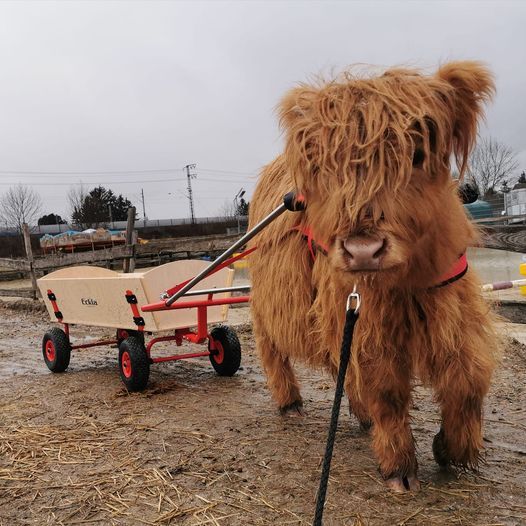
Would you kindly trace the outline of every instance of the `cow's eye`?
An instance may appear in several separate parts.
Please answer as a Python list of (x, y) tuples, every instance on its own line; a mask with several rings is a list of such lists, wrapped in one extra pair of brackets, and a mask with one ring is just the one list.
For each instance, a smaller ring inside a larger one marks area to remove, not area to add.
[(425, 154), (423, 149), (419, 148), (416, 148), (413, 154), (413, 158), (412, 163), (413, 167), (422, 167), (425, 158)]

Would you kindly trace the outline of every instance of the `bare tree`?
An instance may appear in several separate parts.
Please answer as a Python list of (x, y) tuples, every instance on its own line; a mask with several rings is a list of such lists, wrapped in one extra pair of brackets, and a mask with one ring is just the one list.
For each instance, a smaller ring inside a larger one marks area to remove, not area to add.
[(226, 219), (230, 219), (236, 217), (236, 208), (235, 204), (231, 201), (229, 200), (225, 200), (219, 211), (219, 216)]
[(80, 214), (87, 196), (88, 195), (82, 184), (78, 186), (72, 186), (69, 191), (67, 197), (69, 204), (70, 211), (70, 216), (72, 219), (72, 223), (73, 223), (82, 228), (88, 228), (90, 225), (83, 224), (76, 221)]
[(515, 154), (512, 149), (492, 138), (487, 138), (481, 140), (476, 146), (473, 151), (470, 158), (468, 176), (476, 185), (481, 196), (496, 192), (505, 181), (510, 184), (514, 178), (513, 173), (518, 167), (518, 162)]
[(35, 223), (42, 207), (42, 202), (40, 196), (31, 187), (18, 184), (8, 189), (7, 192), (0, 197), (0, 218), (7, 226), (16, 228), (18, 232), (22, 235), (22, 225), (25, 223), (29, 224)]

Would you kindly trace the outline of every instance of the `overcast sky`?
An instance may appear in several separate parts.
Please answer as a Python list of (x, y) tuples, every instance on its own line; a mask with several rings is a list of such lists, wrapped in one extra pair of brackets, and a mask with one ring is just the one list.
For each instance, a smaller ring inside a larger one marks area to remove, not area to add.
[[(249, 198), (259, 169), (281, 151), (282, 141), (275, 114), (275, 106), (287, 89), (315, 74), (341, 70), (354, 62), (386, 66), (401, 64), (430, 68), (451, 59), (478, 59), (486, 62), (496, 74), (498, 95), (487, 113), (487, 125), (480, 131), (512, 147), (518, 153), (521, 170), (526, 168), (526, 2), (393, 2), (224, 2), (220, 1), (200, 2), (0, 2), (0, 193), (16, 182), (32, 185), (44, 201), (43, 213), (70, 214), (67, 196), (70, 185), (82, 182), (87, 190), (100, 183), (128, 197), (137, 205), (141, 216), (140, 192), (143, 187), (148, 218), (184, 217), (189, 215), (184, 165), (197, 163), (197, 178), (193, 182), (197, 216), (213, 216), (244, 187)], [(27, 175), (14, 172), (50, 172)]]

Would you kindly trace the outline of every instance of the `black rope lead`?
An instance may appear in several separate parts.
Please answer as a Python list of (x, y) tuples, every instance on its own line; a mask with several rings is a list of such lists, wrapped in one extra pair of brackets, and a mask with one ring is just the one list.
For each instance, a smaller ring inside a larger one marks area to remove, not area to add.
[[(351, 347), (354, 329), (358, 317), (358, 313), (360, 305), (360, 296), (355, 290), (349, 296), (347, 303), (346, 318), (340, 354), (340, 362), (334, 399), (325, 453), (319, 487), (317, 497), (315, 514), (313, 526), (322, 526), (322, 520), (326, 495), (329, 476), (334, 444), (338, 421), (345, 378), (351, 352)], [(353, 307), (351, 304), (354, 299), (356, 303)]]

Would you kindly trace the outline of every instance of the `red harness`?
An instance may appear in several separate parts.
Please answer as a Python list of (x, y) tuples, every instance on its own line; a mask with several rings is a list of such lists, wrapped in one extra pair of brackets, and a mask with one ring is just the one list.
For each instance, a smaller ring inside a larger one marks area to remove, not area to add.
[[(431, 288), (438, 288), (449, 284), (462, 278), (466, 273), (468, 269), (468, 262), (465, 252), (459, 258), (453, 265), (449, 271), (441, 276), (437, 285), (435, 285)], [(316, 252), (319, 251), (326, 256), (329, 250), (327, 245), (314, 239), (312, 228), (299, 225), (291, 229), (301, 232), (306, 241), (313, 261), (315, 260)]]
[(441, 276), (439, 283), (432, 288), (438, 288), (449, 284), (462, 278), (466, 273), (468, 269), (468, 263), (466, 253), (463, 253), (459, 258), (453, 265), (450, 271)]
[(320, 251), (325, 255), (327, 255), (329, 250), (327, 245), (316, 241), (313, 236), (313, 232), (311, 228), (306, 226), (299, 225), (291, 229), (296, 230), (303, 234), (303, 236), (306, 241), (313, 261), (315, 260), (316, 251)]

